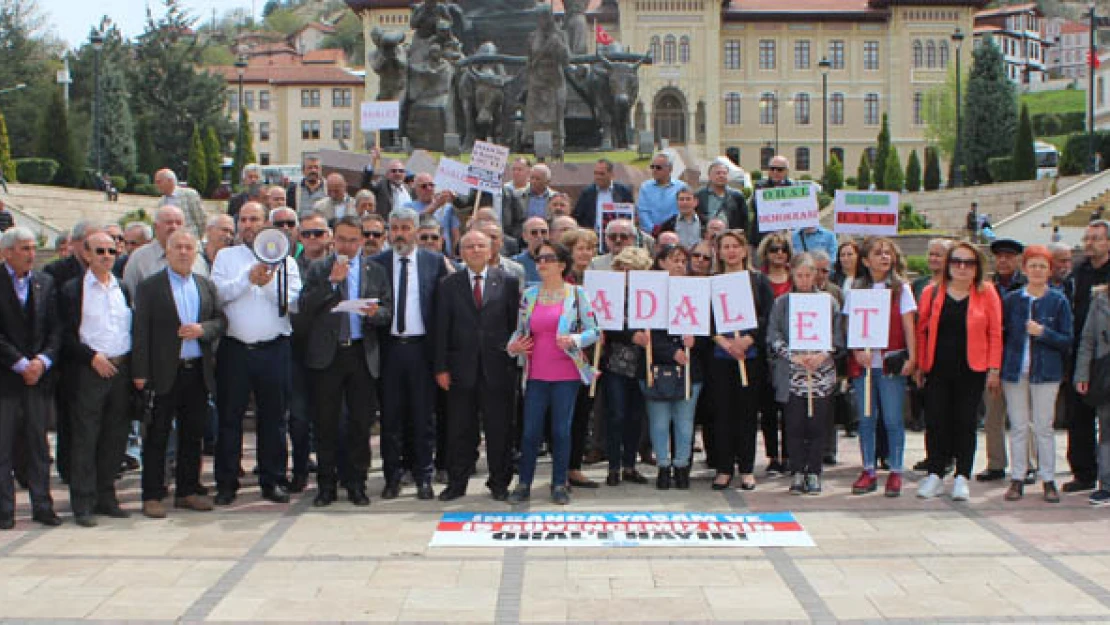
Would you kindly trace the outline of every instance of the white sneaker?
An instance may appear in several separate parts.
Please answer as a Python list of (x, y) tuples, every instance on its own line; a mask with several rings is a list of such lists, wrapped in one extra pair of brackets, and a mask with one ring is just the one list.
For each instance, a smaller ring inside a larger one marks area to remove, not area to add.
[(970, 493), (968, 480), (962, 476), (957, 476), (954, 482), (951, 495), (953, 501), (967, 501), (970, 497)]
[(937, 474), (929, 474), (920, 484), (917, 491), (917, 497), (925, 499), (934, 498), (943, 494), (944, 488), (942, 479)]

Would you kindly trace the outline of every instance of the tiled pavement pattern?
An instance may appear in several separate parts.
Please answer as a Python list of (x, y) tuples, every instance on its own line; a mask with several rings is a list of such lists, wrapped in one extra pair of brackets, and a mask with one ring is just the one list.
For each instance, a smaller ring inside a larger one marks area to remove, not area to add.
[[(794, 511), (817, 543), (817, 548), (613, 549), (428, 549), (427, 544), (442, 510), (502, 510), (506, 507), (487, 498), (482, 475), (473, 480), (468, 498), (449, 504), (416, 501), (410, 488), (392, 502), (380, 501), (381, 473), (371, 476), (372, 506), (357, 510), (343, 500), (322, 512), (312, 508), (313, 488), (284, 507), (260, 501), (255, 487), (245, 491), (234, 507), (206, 514), (170, 510), (169, 520), (155, 521), (138, 516), (138, 474), (128, 474), (122, 483), (125, 507), (136, 513), (130, 520), (103, 519), (98, 529), (79, 529), (69, 519), (64, 487), (55, 489), (66, 525), (47, 531), (30, 522), (27, 507), (21, 508), (15, 531), (0, 532), (0, 622), (239, 622), (634, 622), (665, 621), (915, 623), (1110, 622), (1110, 509), (1092, 509), (1084, 497), (1065, 495), (1061, 505), (1043, 504), (1036, 486), (1017, 505), (1002, 502), (1004, 483), (973, 484), (970, 503), (916, 500), (914, 475), (901, 499), (849, 495), (859, 455), (854, 440), (841, 439), (841, 464), (828, 474), (824, 496), (792, 497), (785, 493), (787, 478), (763, 479), (755, 492), (711, 492), (704, 464), (690, 492), (658, 492), (651, 484), (575, 492), (570, 510)], [(909, 434), (907, 462), (921, 458), (922, 436)], [(535, 491), (544, 495), (549, 468), (542, 463)], [(591, 476), (603, 478), (603, 465), (594, 465)], [(550, 509), (543, 496), (531, 508)], [(1064, 435), (1058, 436), (1063, 468)]]

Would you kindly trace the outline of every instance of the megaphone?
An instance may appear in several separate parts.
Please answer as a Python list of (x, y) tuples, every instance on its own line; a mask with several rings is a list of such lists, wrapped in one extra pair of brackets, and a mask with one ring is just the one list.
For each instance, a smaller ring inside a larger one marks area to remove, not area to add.
[(251, 247), (254, 255), (261, 262), (272, 267), (276, 267), (279, 300), (278, 305), (280, 316), (286, 316), (288, 309), (288, 291), (287, 268), (286, 260), (292, 250), (292, 242), (283, 230), (275, 227), (269, 227), (258, 232)]

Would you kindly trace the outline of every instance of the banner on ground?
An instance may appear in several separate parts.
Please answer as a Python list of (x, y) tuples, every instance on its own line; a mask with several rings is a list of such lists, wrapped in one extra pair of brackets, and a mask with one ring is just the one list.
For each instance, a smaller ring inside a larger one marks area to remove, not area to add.
[(899, 194), (895, 192), (878, 192), (838, 190), (835, 195), (834, 206), (834, 232), (838, 234), (865, 236), (889, 236), (898, 234), (899, 204)]
[(819, 206), (816, 193), (816, 187), (812, 185), (797, 185), (791, 186), (760, 189), (756, 191), (758, 211), (758, 232), (771, 232), (783, 230), (792, 230), (819, 226)]
[(360, 110), (360, 127), (362, 131), (387, 130), (399, 129), (399, 120), (400, 114), (398, 101), (374, 101), (370, 102), (362, 102)]
[(431, 547), (620, 547), (815, 547), (814, 541), (790, 512), (752, 514), (684, 512), (590, 512), (572, 513), (552, 512), (490, 513), (450, 512), (443, 515), (431, 540)]

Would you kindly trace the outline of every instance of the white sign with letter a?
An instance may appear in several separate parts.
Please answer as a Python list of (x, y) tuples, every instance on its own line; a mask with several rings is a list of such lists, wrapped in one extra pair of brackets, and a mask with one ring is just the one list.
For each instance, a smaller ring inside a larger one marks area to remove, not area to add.
[(588, 294), (600, 329), (605, 330), (623, 330), (625, 319), (625, 274), (621, 272), (597, 270), (586, 270), (584, 280), (584, 287)]
[(829, 298), (830, 294), (823, 293), (790, 293), (788, 304), (788, 327), (789, 347), (791, 351), (803, 351), (826, 352), (832, 351), (832, 309)]
[(660, 271), (628, 271), (629, 288), (628, 293), (628, 329), (668, 329), (668, 273)]
[(711, 276), (711, 289), (712, 307), (718, 335), (757, 328), (758, 324), (749, 272), (744, 271)]
[(891, 298), (890, 289), (850, 289), (847, 293), (847, 304), (848, 326), (847, 343), (849, 349), (884, 349), (888, 348)]
[(699, 277), (671, 277), (668, 286), (668, 331), (670, 335), (688, 336), (708, 336), (710, 332), (710, 298), (711, 286), (709, 278)]

